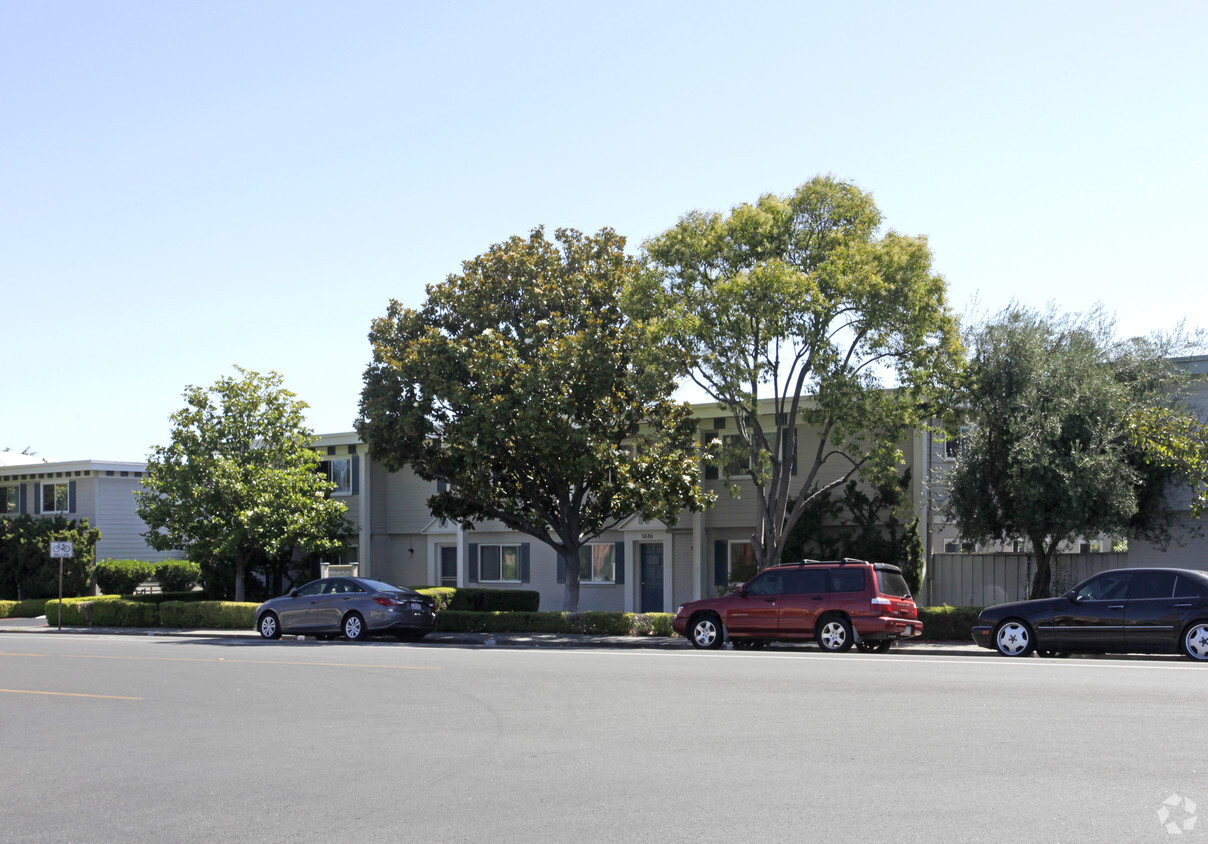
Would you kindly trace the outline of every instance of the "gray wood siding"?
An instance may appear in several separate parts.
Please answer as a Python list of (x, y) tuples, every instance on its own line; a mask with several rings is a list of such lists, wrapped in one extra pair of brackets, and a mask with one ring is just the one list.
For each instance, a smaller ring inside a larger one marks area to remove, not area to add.
[(94, 505), (95, 519), (89, 519), (103, 534), (97, 548), (97, 559), (136, 559), (156, 561), (185, 557), (184, 552), (160, 552), (150, 547), (140, 535), (148, 529), (135, 510), (134, 491), (140, 488), (140, 479), (133, 477), (107, 476), (102, 473), (90, 479)]

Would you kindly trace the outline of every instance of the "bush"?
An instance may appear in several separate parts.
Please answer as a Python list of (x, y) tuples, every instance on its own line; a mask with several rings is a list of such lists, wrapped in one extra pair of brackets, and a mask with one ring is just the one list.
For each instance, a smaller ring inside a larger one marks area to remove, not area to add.
[(431, 597), (434, 601), (437, 612), (447, 610), (455, 595), (458, 590), (450, 587), (423, 587), (415, 589), (418, 593)]
[(154, 575), (164, 592), (186, 592), (191, 590), (199, 583), (201, 576), (201, 569), (198, 564), (187, 560), (167, 560), (155, 565)]
[[(23, 514), (13, 518), (0, 518), (0, 598), (15, 600), (27, 598), (51, 598), (60, 595), (60, 571), (62, 571), (62, 595), (67, 596), (91, 595), (96, 544), (101, 536), (100, 531), (89, 527), (88, 520), (69, 520), (61, 515), (38, 517)], [(51, 541), (72, 541), (75, 557), (61, 561), (48, 555)]]
[(954, 607), (945, 605), (933, 607), (919, 607), (919, 617), (923, 624), (923, 641), (956, 641), (967, 642), (971, 641), (971, 629), (974, 625), (981, 610), (981, 607)]
[(193, 602), (206, 600), (206, 594), (198, 589), (193, 591), (150, 593), (122, 596), (126, 600), (159, 605), (168, 601), (182, 601)]
[(60, 602), (58, 598), (45, 601), (44, 606), (48, 626), (59, 626), (61, 613), (61, 624), (65, 626), (92, 626), (92, 620), (93, 608), (95, 604), (116, 601), (123, 599), (120, 595), (105, 595), (99, 596), (65, 598)]
[(643, 615), (620, 612), (496, 612), (482, 613), (447, 610), (437, 615), (437, 629), (443, 632), (520, 633), (542, 633), (585, 634), (615, 636), (642, 635), (672, 635), (671, 624), (673, 616), (665, 613)]
[(152, 578), (155, 572), (154, 565), (148, 561), (125, 559), (107, 559), (96, 562), (96, 581), (103, 593), (117, 595), (133, 593), (139, 584)]
[[(120, 599), (108, 601), (96, 601), (89, 604), (91, 610), (90, 621), (91, 626), (106, 627), (160, 627), (160, 614), (158, 605)], [(83, 601), (80, 606), (85, 606)]]
[(37, 618), (45, 613), (46, 599), (42, 598), (28, 599), (22, 601), (0, 600), (0, 618)]
[(259, 604), (218, 601), (166, 601), (159, 606), (160, 619), (162, 626), (172, 628), (235, 629), (252, 629), (255, 621), (254, 613)]
[(475, 612), (535, 612), (539, 611), (540, 593), (532, 590), (511, 590), (476, 588), (456, 588), (447, 608), (454, 611)]

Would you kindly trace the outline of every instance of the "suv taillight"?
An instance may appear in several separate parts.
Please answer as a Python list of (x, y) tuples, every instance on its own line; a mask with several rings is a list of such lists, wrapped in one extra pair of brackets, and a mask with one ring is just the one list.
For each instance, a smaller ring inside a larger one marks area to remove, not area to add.
[(875, 615), (888, 615), (892, 614), (892, 601), (884, 597), (876, 596), (871, 599), (871, 612)]

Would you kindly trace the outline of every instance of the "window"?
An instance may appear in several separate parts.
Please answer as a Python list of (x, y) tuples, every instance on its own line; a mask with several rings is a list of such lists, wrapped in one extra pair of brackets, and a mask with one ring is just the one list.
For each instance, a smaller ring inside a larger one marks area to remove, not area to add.
[(746, 588), (747, 595), (766, 596), (780, 595), (784, 593), (784, 586), (781, 571), (765, 571), (750, 581)]
[[(732, 576), (736, 572), (741, 576), (748, 572), (754, 572), (757, 567), (754, 549), (749, 541), (731, 541), (728, 546), (729, 556), (729, 572)], [(749, 577), (750, 573), (744, 576)]]
[(725, 462), (724, 467), (725, 474), (729, 477), (745, 474), (750, 464), (746, 443), (739, 434), (728, 434), (723, 437), (723, 449), (722, 458)]
[(337, 485), (333, 491), (331, 495), (352, 495), (352, 481), (351, 458), (331, 458), (320, 462), (320, 473), (328, 480)]
[(1128, 594), (1128, 599), (1149, 599), (1170, 598), (1174, 596), (1176, 576), (1174, 572), (1154, 570), (1138, 571), (1133, 575)]
[(520, 545), (480, 545), (479, 550), (479, 581), (483, 582), (514, 581), (521, 581), (520, 558)]
[(607, 583), (611, 584), (616, 582), (616, 546), (612, 543), (603, 543), (584, 546), (580, 549), (580, 583)]
[(20, 504), (19, 486), (9, 486), (7, 487), (0, 487), (0, 514), (15, 514), (19, 512)]
[(1110, 572), (1099, 576), (1085, 583), (1075, 594), (1075, 601), (1120, 600), (1124, 598), (1127, 592), (1132, 576), (1132, 572)]
[(957, 539), (946, 539), (944, 542), (944, 553), (960, 553), (961, 549), (961, 542)]
[(862, 592), (865, 587), (865, 573), (862, 568), (854, 569), (841, 569), (830, 570), (830, 591), (835, 593), (850, 592)]
[(58, 483), (43, 483), (41, 494), (41, 513), (67, 512), (69, 508), (70, 497), (69, 492), (69, 483), (65, 482)]

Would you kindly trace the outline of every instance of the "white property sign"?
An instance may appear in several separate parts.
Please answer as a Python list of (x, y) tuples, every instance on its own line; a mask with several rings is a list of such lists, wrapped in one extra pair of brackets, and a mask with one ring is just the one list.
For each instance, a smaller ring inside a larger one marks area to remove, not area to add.
[(73, 543), (69, 541), (63, 542), (52, 542), (50, 544), (50, 554), (51, 558), (73, 558)]

